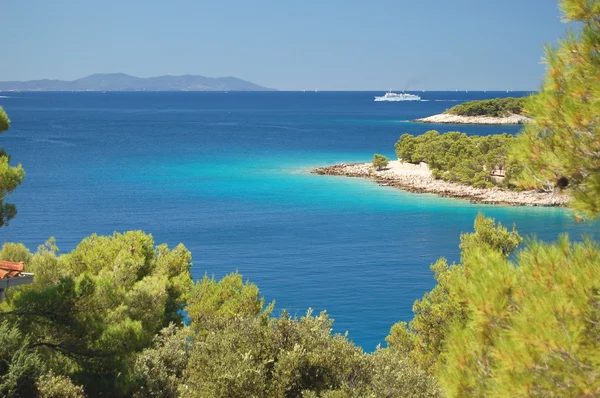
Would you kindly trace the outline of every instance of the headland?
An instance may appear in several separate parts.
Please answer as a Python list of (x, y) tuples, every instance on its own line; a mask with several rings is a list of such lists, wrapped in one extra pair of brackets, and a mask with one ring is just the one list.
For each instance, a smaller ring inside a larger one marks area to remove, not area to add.
[(533, 120), (523, 114), (527, 97), (521, 97), (516, 98), (510, 97), (482, 100), (471, 101), (459, 104), (449, 109), (442, 113), (428, 117), (413, 120), (413, 122), (443, 124), (482, 124), (486, 125), (519, 124), (527, 123)]
[(472, 116), (458, 115), (447, 113), (443, 113), (423, 118), (412, 120), (412, 122), (438, 124), (480, 124), (485, 125), (522, 124), (531, 122), (533, 120), (523, 115), (514, 114), (507, 116), (501, 116), (497, 117), (491, 116)]
[(372, 179), (381, 185), (395, 187), (409, 192), (422, 193), (432, 193), (440, 196), (467, 200), (474, 203), (520, 206), (566, 206), (570, 200), (569, 195), (562, 193), (552, 193), (533, 191), (513, 191), (496, 187), (492, 188), (475, 188), (470, 186), (434, 179), (426, 163), (418, 165), (396, 161), (390, 161), (386, 168), (379, 170), (374, 170), (371, 163), (341, 164), (313, 169), (312, 173), (323, 175), (354, 177)]

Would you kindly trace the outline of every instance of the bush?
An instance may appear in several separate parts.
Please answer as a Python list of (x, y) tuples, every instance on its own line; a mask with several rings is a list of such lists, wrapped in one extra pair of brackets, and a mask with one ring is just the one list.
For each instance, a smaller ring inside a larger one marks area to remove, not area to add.
[[(181, 311), (192, 287), (190, 274), (191, 256), (182, 244), (169, 251), (166, 245), (155, 246), (152, 237), (139, 231), (132, 231), (107, 237), (93, 235), (83, 240), (71, 253), (57, 256), (58, 249), (52, 240), (40, 248), (27, 265), (27, 270), (37, 275), (34, 282), (9, 292), (1, 308), (7, 312), (0, 313), (11, 325), (18, 325), (19, 332), (28, 338), (33, 347), (41, 347), (33, 351), (49, 369), (68, 376), (77, 384), (84, 385), (88, 395), (106, 394), (112, 396), (129, 395), (128, 384), (133, 361), (138, 353), (151, 346), (155, 335), (170, 323), (183, 324)], [(0, 255), (23, 256), (22, 249), (19, 245), (6, 245)]]
[(345, 390), (349, 391), (361, 385), (361, 375), (365, 374), (362, 350), (347, 340), (345, 336), (331, 334), (332, 322), (324, 312), (314, 317), (310, 310), (306, 316), (299, 319), (291, 317), (284, 312), (280, 318), (268, 318), (264, 313), (258, 316), (247, 316), (231, 317), (215, 331), (211, 331), (195, 342), (186, 372), (185, 382), (181, 389), (183, 396), (196, 397), (252, 396), (261, 397), (300, 397), (313, 390), (318, 396), (327, 391)]
[(134, 397), (157, 397), (172, 398), (180, 396), (178, 390), (184, 372), (187, 366), (192, 344), (189, 338), (189, 328), (185, 327), (181, 328), (171, 324), (156, 336), (153, 347), (146, 349), (137, 356), (134, 364), (135, 392)]
[(374, 154), (373, 160), (372, 163), (374, 168), (378, 170), (379, 170), (388, 166), (389, 162), (389, 160), (384, 155), (378, 154)]
[(49, 373), (39, 378), (37, 383), (40, 398), (84, 398), (85, 396), (83, 388), (73, 384), (69, 377), (65, 376), (59, 376)]

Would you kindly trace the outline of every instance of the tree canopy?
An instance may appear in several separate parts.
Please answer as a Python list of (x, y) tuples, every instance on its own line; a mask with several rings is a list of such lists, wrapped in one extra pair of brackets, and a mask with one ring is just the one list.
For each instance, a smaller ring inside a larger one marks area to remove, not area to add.
[(498, 98), (483, 100), (471, 101), (459, 104), (447, 110), (445, 113), (464, 116), (481, 116), (500, 117), (509, 116), (513, 114), (521, 115), (524, 111), (525, 97), (520, 97), (516, 98), (512, 97), (508, 97), (504, 98)]
[[(181, 244), (170, 250), (166, 245), (155, 245), (151, 236), (137, 230), (105, 237), (93, 235), (85, 239), (70, 253), (59, 255), (56, 244), (52, 238), (32, 254), (22, 244), (6, 243), (0, 251), (0, 260), (27, 260), (27, 270), (36, 273), (34, 283), (7, 292), (6, 301), (0, 305), (0, 395), (10, 397), (80, 397), (84, 396), (147, 397), (373, 397), (441, 397), (441, 392), (434, 378), (390, 349), (381, 349), (373, 354), (366, 354), (343, 335), (332, 333), (333, 320), (324, 312), (314, 316), (310, 309), (303, 317), (293, 316), (284, 311), (278, 316), (273, 315), (274, 303), (266, 306), (257, 286), (243, 279), (237, 272), (226, 275), (220, 280), (206, 276), (193, 286), (190, 275), (191, 255)], [(189, 327), (182, 322), (184, 308), (190, 320)]]
[(389, 162), (389, 161), (386, 156), (379, 154), (374, 154), (374, 156), (372, 162), (373, 167), (379, 170), (388, 166)]
[[(524, 249), (510, 256), (522, 239), (517, 234), (494, 226), (493, 221), (477, 217), (474, 233), (461, 236), (461, 263), (449, 266), (443, 257), (432, 266), (438, 285), (414, 305), (415, 318), (408, 324), (400, 323), (393, 326), (387, 340), (390, 347), (437, 378), (448, 397), (472, 396), (521, 397), (590, 397), (600, 395), (600, 285), (596, 276), (600, 259), (600, 246), (588, 238), (574, 243), (564, 234), (554, 243), (544, 243), (531, 238)], [(516, 176), (523, 187), (568, 186), (575, 195), (574, 207), (593, 216), (600, 212), (600, 174), (598, 129), (600, 65), (600, 0), (563, 0), (561, 6), (567, 20), (582, 21), (583, 27), (580, 35), (570, 34), (558, 48), (548, 48), (547, 55), (549, 70), (540, 94), (527, 100), (527, 112), (535, 119), (511, 146), (510, 160), (524, 169)], [(401, 150), (412, 154), (411, 140), (406, 137)]]
[[(5, 203), (5, 197), (16, 189), (17, 187), (22, 181), (24, 177), (24, 170), (20, 164), (14, 167), (10, 166), (10, 156), (0, 147), (0, 227), (7, 225), (12, 218), (18, 213), (15, 205), (10, 203)], [(0, 134), (7, 130), (10, 126), (10, 121), (4, 110), (0, 106)]]
[(58, 374), (67, 374), (77, 382), (85, 385), (88, 393), (110, 392), (114, 395), (120, 395), (129, 389), (130, 363), (136, 353), (151, 345), (156, 334), (171, 323), (181, 325), (183, 318), (181, 312), (193, 286), (190, 275), (191, 255), (182, 244), (171, 250), (165, 245), (155, 246), (151, 236), (138, 231), (132, 231), (107, 237), (93, 235), (85, 239), (70, 253), (58, 256), (58, 249), (52, 239), (31, 256), (22, 245), (5, 244), (0, 254), (0, 260), (12, 260), (28, 256), (27, 271), (35, 273), (35, 283), (6, 291), (6, 300), (0, 307), (0, 321), (5, 320), (13, 324), (29, 343), (23, 346), (33, 355)]
[[(441, 355), (451, 326), (455, 324), (464, 324), (467, 318), (466, 308), (464, 300), (453, 295), (452, 288), (470, 275), (471, 271), (462, 264), (453, 264), (449, 266), (445, 258), (441, 258), (430, 267), (434, 273), (437, 284), (433, 290), (425, 294), (421, 300), (417, 300), (413, 306), (414, 318), (410, 323), (400, 322), (392, 327), (390, 334), (386, 339), (390, 347), (404, 354), (422, 368), (432, 373), (442, 364), (443, 360)], [(474, 232), (462, 234), (460, 246), (462, 250), (463, 260), (473, 252), (482, 248), (498, 253), (505, 258), (513, 252), (523, 240), (516, 230), (509, 231), (499, 222), (497, 226), (493, 219), (486, 218), (480, 213), (474, 223)]]
[(598, 327), (600, 282), (594, 276), (600, 263), (600, 248), (590, 240), (574, 244), (564, 235), (554, 245), (532, 240), (511, 260), (509, 256), (522, 240), (516, 231), (509, 231), (480, 215), (475, 222), (475, 233), (461, 235), (462, 263), (449, 266), (443, 257), (432, 266), (438, 285), (414, 303), (415, 318), (408, 324), (402, 322), (393, 326), (387, 340), (390, 347), (437, 377), (448, 396), (510, 396), (579, 397), (600, 395), (600, 331)]
[(503, 169), (508, 173), (504, 181), (509, 181), (511, 173), (507, 158), (507, 152), (513, 140), (512, 136), (508, 134), (481, 136), (471, 136), (458, 132), (450, 132), (441, 134), (433, 129), (416, 137), (410, 134), (403, 134), (395, 145), (396, 153), (399, 159), (413, 163), (426, 162), (431, 170), (434, 177), (454, 182), (462, 183), (479, 187), (490, 187), (496, 185), (490, 174), (493, 169)]
[(547, 47), (546, 52), (547, 73), (543, 85), (538, 94), (528, 99), (525, 107), (528, 113), (536, 121), (526, 126), (511, 154), (512, 158), (524, 168), (517, 182), (526, 189), (547, 186), (569, 187), (573, 194), (573, 208), (593, 216), (600, 212), (600, 118), (600, 37), (600, 0), (563, 0), (560, 4), (566, 21), (578, 21), (583, 26), (579, 33), (571, 33), (563, 39), (558, 47)]

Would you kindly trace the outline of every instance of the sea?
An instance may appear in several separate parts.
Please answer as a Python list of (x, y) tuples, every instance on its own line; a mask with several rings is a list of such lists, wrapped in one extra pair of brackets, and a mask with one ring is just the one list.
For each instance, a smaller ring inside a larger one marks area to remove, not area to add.
[(5, 199), (17, 205), (19, 215), (0, 231), (0, 242), (22, 242), (33, 251), (50, 237), (55, 237), (61, 253), (67, 253), (90, 234), (109, 235), (116, 231), (139, 230), (152, 234), (156, 243), (167, 243), (171, 248), (181, 242), (193, 253), (193, 279), (207, 275), (219, 278), (236, 270), (258, 286), (267, 303), (274, 300), (277, 308), (302, 317), (310, 307), (315, 313), (326, 311), (335, 320), (334, 333), (348, 333), (348, 338), (370, 352), (384, 342), (393, 323), (412, 319), (412, 304), (436, 284), (429, 266), (440, 257), (459, 262), (459, 234), (472, 231), (474, 219), (480, 211), (510, 227), (514, 224), (522, 235), (554, 242), (561, 232), (579, 240), (585, 234), (598, 238), (598, 223), (577, 223), (569, 210), (558, 208), (516, 207), (483, 205), (426, 194), (414, 194), (361, 179), (313, 175), (310, 168), (338, 163), (368, 162), (376, 152), (395, 159), (394, 144), (403, 133), (421, 134), (429, 130), (466, 132), (469, 136), (519, 132), (520, 126), (480, 126), (419, 124), (409, 120), (439, 113), (463, 101), (528, 94), (523, 92), (418, 92), (423, 101), (374, 102), (374, 96), (383, 92), (310, 92), (0, 92), (0, 104), (12, 119), (11, 128), (0, 136), (0, 144), (11, 156), (11, 164), (21, 163), (27, 172), (22, 185)]

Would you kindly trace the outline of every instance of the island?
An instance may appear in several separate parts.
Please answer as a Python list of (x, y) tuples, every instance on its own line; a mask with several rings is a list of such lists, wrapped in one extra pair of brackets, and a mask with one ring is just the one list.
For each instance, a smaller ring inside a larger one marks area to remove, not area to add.
[(463, 184), (436, 179), (432, 176), (432, 172), (426, 163), (414, 164), (392, 159), (387, 167), (379, 170), (373, 168), (372, 163), (343, 164), (313, 168), (312, 173), (322, 175), (356, 177), (370, 179), (382, 186), (387, 186), (401, 189), (409, 192), (420, 193), (430, 193), (445, 197), (468, 200), (472, 203), (519, 206), (543, 206), (547, 207), (566, 206), (570, 200), (570, 196), (564, 193), (560, 193), (532, 191), (515, 191), (499, 187), (485, 188), (478, 188)]
[(316, 168), (311, 171), (316, 174), (366, 178), (371, 179), (384, 186), (390, 186), (417, 193), (431, 193), (446, 197), (465, 199), (475, 203), (496, 204), (523, 206), (566, 206), (571, 198), (565, 191), (555, 186), (544, 185), (544, 190), (537, 191), (524, 189), (514, 185), (514, 177), (523, 171), (519, 163), (509, 159), (508, 153), (515, 142), (514, 136), (507, 134), (480, 136), (471, 136), (458, 132), (449, 132), (441, 134), (434, 129), (420, 135), (403, 134), (395, 144), (395, 152), (398, 159), (390, 162), (383, 155), (375, 154), (372, 163), (344, 164)]
[(533, 120), (523, 114), (523, 106), (527, 97), (508, 97), (504, 98), (499, 98), (466, 102), (455, 106), (445, 111), (444, 113), (423, 118), (412, 120), (413, 122), (439, 124), (521, 124), (530, 122)]
[(222, 77), (214, 78), (196, 75), (184, 75), (176, 76), (168, 75), (145, 78), (136, 77), (122, 73), (97, 73), (78, 79), (70, 81), (48, 79), (25, 81), (8, 81), (0, 82), (0, 91), (272, 91), (274, 90), (234, 77)]

